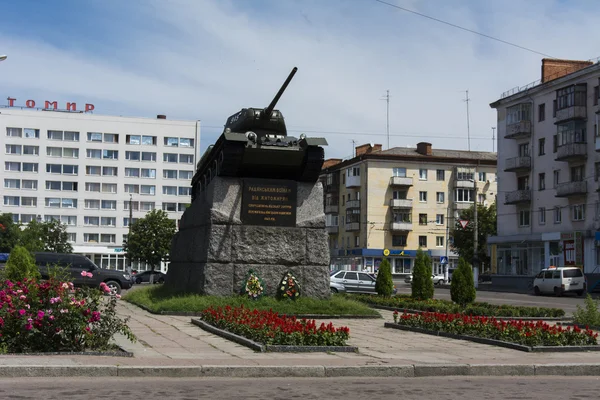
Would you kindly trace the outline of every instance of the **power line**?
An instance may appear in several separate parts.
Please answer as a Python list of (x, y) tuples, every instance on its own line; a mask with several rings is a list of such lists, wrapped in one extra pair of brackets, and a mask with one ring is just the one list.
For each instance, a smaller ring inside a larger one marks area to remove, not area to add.
[(524, 50), (546, 57), (551, 58), (557, 58), (552, 56), (551, 56), (517, 44), (510, 42), (479, 32), (457, 25), (443, 20), (420, 13), (412, 10), (401, 7), (397, 5), (393, 4), (380, 0), (373, 0), (382, 4), (420, 16), (452, 27), (466, 31), (483, 37), (496, 41)]

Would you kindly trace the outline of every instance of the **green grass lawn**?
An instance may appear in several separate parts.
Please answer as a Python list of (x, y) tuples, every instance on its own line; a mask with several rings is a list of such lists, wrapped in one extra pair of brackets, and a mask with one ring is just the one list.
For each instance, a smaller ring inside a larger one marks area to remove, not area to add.
[(144, 306), (155, 312), (199, 312), (211, 306), (215, 307), (228, 305), (237, 306), (243, 304), (248, 307), (263, 310), (272, 310), (280, 314), (293, 315), (305, 315), (309, 314), (322, 315), (343, 315), (380, 316), (378, 312), (365, 304), (343, 296), (335, 295), (326, 300), (302, 297), (294, 301), (280, 301), (272, 297), (266, 297), (253, 301), (241, 296), (235, 296), (223, 297), (176, 293), (159, 284), (133, 290), (126, 294), (123, 299), (133, 304)]

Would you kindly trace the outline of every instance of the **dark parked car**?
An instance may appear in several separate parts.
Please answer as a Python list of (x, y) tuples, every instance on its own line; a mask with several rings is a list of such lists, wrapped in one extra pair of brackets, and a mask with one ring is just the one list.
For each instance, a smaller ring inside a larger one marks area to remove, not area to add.
[[(79, 254), (71, 254), (44, 252), (33, 253), (43, 280), (49, 278), (49, 267), (58, 266), (67, 269), (75, 286), (82, 286), (99, 287), (102, 281), (114, 292), (118, 294), (124, 289), (129, 289), (132, 285), (131, 276), (125, 272), (116, 270), (100, 268), (88, 258)], [(91, 277), (82, 275), (83, 272), (91, 274)]]
[(145, 282), (149, 283), (151, 275), (154, 274), (153, 282), (156, 283), (160, 283), (160, 284), (164, 283), (166, 276), (167, 275), (159, 271), (145, 271), (143, 272), (139, 272), (135, 275), (133, 276), (132, 280), (137, 284), (142, 284), (140, 283)]

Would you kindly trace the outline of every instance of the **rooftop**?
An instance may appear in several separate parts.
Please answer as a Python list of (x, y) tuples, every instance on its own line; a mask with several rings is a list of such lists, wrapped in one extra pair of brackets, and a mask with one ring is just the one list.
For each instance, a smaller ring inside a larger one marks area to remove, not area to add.
[(458, 150), (434, 149), (431, 150), (431, 155), (425, 155), (418, 152), (416, 148), (409, 148), (395, 147), (388, 150), (372, 153), (373, 156), (406, 156), (419, 157), (424, 159), (433, 157), (472, 160), (484, 160), (497, 161), (497, 153), (489, 152)]

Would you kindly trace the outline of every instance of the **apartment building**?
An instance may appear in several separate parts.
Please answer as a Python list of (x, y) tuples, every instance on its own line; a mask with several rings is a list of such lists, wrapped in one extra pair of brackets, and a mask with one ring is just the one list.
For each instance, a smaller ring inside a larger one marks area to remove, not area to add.
[[(125, 256), (122, 245), (127, 236), (129, 224), (155, 208), (167, 211), (171, 219), (178, 221), (190, 199), (190, 185), (198, 155), (200, 129), (199, 122), (167, 120), (162, 114), (155, 119), (106, 116), (78, 111), (58, 110), (55, 103), (51, 109), (34, 109), (30, 99), (25, 107), (0, 107), (0, 147), (3, 152), (0, 180), (2, 184), (2, 202), (0, 212), (13, 214), (14, 221), (26, 224), (33, 220), (47, 221), (58, 220), (65, 224), (75, 253), (84, 254), (102, 267), (122, 270), (125, 266)], [(133, 263), (132, 268), (145, 269), (144, 265)], [(130, 222), (130, 205), (132, 217)]]
[(600, 143), (597, 139), (598, 131), (600, 64), (591, 62), (543, 59), (541, 80), (505, 93), (490, 106), (497, 110), (499, 199), (498, 206), (498, 236), (489, 240), (493, 270), (498, 276), (497, 282), (509, 286), (522, 285), (544, 267), (572, 265), (581, 267), (587, 275), (597, 271), (600, 255), (600, 226), (598, 197), (600, 168)]
[(453, 227), (461, 210), (472, 207), (475, 200), (490, 206), (496, 198), (496, 153), (432, 149), (431, 144), (422, 142), (415, 148), (393, 148), (382, 152), (381, 145), (366, 144), (356, 147), (356, 156), (348, 160), (331, 159), (325, 161), (321, 177), (324, 188), (324, 203), (327, 229), (330, 236), (331, 268), (336, 269), (375, 271), (385, 255), (390, 260), (393, 274), (397, 277), (408, 275), (412, 270), (419, 246), (431, 256), (433, 272), (444, 273), (445, 264), (452, 268), (457, 264), (457, 255), (449, 249), (449, 227)]

